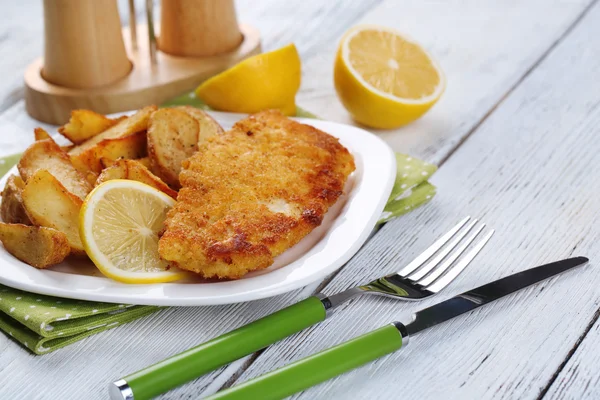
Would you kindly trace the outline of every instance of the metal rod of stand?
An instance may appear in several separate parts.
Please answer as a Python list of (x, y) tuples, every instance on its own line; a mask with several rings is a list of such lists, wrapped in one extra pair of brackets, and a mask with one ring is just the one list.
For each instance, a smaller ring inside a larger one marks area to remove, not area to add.
[(153, 0), (146, 0), (146, 8), (147, 20), (148, 32), (149, 48), (151, 63), (156, 65), (157, 61), (157, 44), (154, 26), (153, 7)]
[(133, 50), (138, 50), (137, 34), (136, 15), (135, 5), (134, 0), (129, 0), (129, 22), (131, 41), (131, 45)]

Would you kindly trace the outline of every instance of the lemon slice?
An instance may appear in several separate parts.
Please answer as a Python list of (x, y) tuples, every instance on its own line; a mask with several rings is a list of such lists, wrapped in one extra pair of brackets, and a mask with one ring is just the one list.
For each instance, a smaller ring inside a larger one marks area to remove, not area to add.
[(354, 27), (346, 33), (340, 42), (334, 68), (334, 80), (337, 93), (344, 106), (358, 122), (374, 128), (395, 128), (409, 123), (417, 119), (436, 103), (445, 89), (445, 79), (440, 67), (422, 47), (411, 39), (389, 28), (369, 25)]
[(248, 58), (229, 69), (203, 82), (196, 90), (196, 95), (212, 108), (222, 111), (245, 113), (253, 113), (267, 109), (279, 109), (286, 115), (294, 115), (296, 111), (295, 98), (301, 82), (301, 61), (294, 43), (279, 49)]
[(82, 206), (79, 219), (79, 231), (86, 252), (101, 272), (108, 277), (126, 283), (153, 283), (168, 282), (180, 279), (186, 276), (186, 272), (173, 268), (169, 268), (166, 262), (160, 259), (158, 251), (159, 232), (163, 227), (163, 223), (168, 210), (176, 203), (171, 197), (143, 183), (129, 180), (110, 180), (96, 187), (87, 197)]

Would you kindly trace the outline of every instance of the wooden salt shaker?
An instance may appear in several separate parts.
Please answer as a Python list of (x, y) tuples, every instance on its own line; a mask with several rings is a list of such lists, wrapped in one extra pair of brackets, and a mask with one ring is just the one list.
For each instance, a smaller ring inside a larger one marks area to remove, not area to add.
[(41, 74), (46, 81), (68, 88), (95, 88), (113, 83), (128, 75), (131, 70), (132, 65), (127, 56), (123, 39), (121, 25), (116, 0), (44, 0), (45, 49), (44, 64)]

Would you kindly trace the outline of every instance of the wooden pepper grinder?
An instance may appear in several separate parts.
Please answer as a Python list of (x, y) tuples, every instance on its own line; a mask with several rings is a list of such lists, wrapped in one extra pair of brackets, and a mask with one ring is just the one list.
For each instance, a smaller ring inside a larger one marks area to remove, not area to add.
[(158, 40), (158, 48), (162, 51), (171, 55), (189, 57), (199, 57), (212, 56), (232, 51), (242, 42), (243, 36), (239, 28), (235, 11), (233, 0), (161, 0), (161, 21), (160, 36)]
[[(136, 32), (121, 28), (116, 0), (44, 0), (45, 46), (45, 57), (37, 60), (28, 67), (25, 74), (25, 94), (27, 111), (34, 119), (53, 124), (63, 124), (68, 120), (71, 110), (84, 108), (105, 114), (137, 109), (149, 104), (158, 104), (193, 89), (206, 79), (250, 56), (260, 52), (260, 36), (256, 29), (237, 22), (233, 0), (162, 0), (161, 29), (155, 35), (151, 0), (146, 0), (148, 25), (138, 24)], [(156, 37), (158, 37), (158, 51), (156, 51)], [(130, 11), (135, 13), (130, 1)]]

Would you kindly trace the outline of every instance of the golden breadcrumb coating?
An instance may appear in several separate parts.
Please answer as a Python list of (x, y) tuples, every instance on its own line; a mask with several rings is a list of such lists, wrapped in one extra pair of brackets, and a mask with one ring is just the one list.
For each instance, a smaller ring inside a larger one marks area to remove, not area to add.
[(180, 178), (182, 186), (175, 207), (168, 213), (164, 233), (159, 242), (160, 256), (180, 268), (198, 273), (207, 278), (214, 277), (236, 279), (251, 271), (266, 268), (272, 264), (274, 258), (298, 242), (320, 224), (328, 209), (341, 195), (347, 179), (355, 168), (353, 157), (334, 137), (313, 127), (293, 121), (276, 111), (265, 111), (251, 116), (236, 123), (232, 129), (201, 144), (198, 152), (184, 162)]

